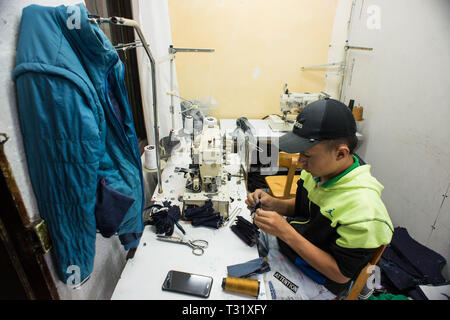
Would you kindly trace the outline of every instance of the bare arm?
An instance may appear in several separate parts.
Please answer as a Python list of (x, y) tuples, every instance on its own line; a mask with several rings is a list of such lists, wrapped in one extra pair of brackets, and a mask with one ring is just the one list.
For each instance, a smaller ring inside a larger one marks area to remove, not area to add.
[(350, 279), (344, 276), (341, 272), (334, 257), (314, 245), (300, 234), (282, 217), (277, 212), (271, 211), (257, 210), (257, 214), (255, 216), (255, 224), (263, 231), (278, 237), (282, 240), (315, 269), (328, 278), (338, 283), (347, 283)]
[(345, 277), (341, 272), (334, 257), (314, 245), (296, 231), (291, 226), (291, 231), (286, 233), (280, 237), (285, 243), (289, 245), (292, 249), (315, 269), (330, 279), (338, 283), (344, 283), (349, 282), (350, 278)]

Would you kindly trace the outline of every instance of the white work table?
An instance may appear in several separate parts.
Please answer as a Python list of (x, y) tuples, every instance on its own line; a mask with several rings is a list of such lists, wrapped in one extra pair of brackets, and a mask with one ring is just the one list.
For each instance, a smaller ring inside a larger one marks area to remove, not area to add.
[[(185, 237), (176, 226), (173, 236), (182, 237), (191, 240), (201, 239), (209, 241), (209, 245), (202, 256), (193, 255), (191, 248), (185, 245), (156, 240), (156, 228), (152, 226), (146, 226), (139, 245), (133, 258), (128, 260), (112, 296), (112, 300), (137, 300), (141, 299), (152, 300), (166, 300), (205, 299), (198, 297), (173, 292), (163, 291), (161, 287), (169, 270), (175, 270), (210, 276), (214, 279), (209, 300), (224, 300), (257, 299), (243, 294), (224, 291), (221, 286), (223, 278), (227, 277), (227, 266), (243, 263), (259, 257), (256, 246), (250, 247), (231, 231), (230, 227), (233, 222), (218, 229), (203, 227), (193, 227), (189, 222), (181, 220), (179, 222), (186, 232)], [(174, 152), (162, 173), (163, 193), (159, 194), (157, 188), (151, 200), (159, 204), (165, 201), (171, 201), (172, 205), (183, 205), (178, 199), (185, 189), (185, 179), (183, 173), (174, 173), (174, 167), (187, 167), (190, 162), (190, 154), (185, 152), (187, 148), (179, 152)], [(230, 187), (230, 196), (235, 199), (230, 205), (230, 214), (237, 207), (243, 208), (239, 215), (250, 221), (250, 213), (245, 204), (246, 194), (245, 182), (237, 183), (238, 177), (232, 177), (232, 180), (228, 182)], [(250, 277), (260, 280), (260, 294), (258, 299), (266, 299), (265, 287), (262, 275)], [(227, 170), (233, 174), (237, 173), (239, 168), (237, 159), (233, 159), (232, 164), (227, 166)]]

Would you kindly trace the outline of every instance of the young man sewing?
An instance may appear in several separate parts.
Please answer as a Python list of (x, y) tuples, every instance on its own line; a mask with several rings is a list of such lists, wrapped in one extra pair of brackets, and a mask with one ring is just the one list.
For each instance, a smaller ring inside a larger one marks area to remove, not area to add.
[[(249, 209), (254, 209), (259, 202), (261, 209), (256, 210), (254, 222), (262, 231), (259, 246), (260, 253), (268, 256), (274, 278), (268, 278), (272, 298), (324, 299), (344, 297), (361, 270), (368, 262), (377, 248), (390, 242), (393, 232), (393, 226), (386, 209), (380, 198), (383, 187), (370, 173), (370, 167), (352, 153), (357, 143), (355, 121), (349, 108), (337, 100), (326, 99), (309, 104), (299, 115), (292, 131), (279, 139), (279, 150), (291, 153), (300, 153), (299, 160), (303, 167), (298, 184), (296, 198), (285, 200), (275, 198), (260, 190), (248, 195), (246, 202)], [(310, 284), (300, 285), (305, 274)], [(290, 288), (289, 294), (280, 291), (283, 286)]]

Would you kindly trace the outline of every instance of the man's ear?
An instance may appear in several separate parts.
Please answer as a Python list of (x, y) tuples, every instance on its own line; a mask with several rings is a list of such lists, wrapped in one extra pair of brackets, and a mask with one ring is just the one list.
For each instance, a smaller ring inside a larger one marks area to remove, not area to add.
[(336, 150), (336, 160), (338, 161), (346, 158), (350, 153), (349, 147), (345, 144), (342, 144), (338, 146)]

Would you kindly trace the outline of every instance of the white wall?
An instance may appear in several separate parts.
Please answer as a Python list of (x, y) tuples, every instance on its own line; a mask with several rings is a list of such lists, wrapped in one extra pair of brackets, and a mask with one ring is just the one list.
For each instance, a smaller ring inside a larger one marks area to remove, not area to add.
[[(18, 118), (16, 102), (16, 90), (12, 75), (15, 65), (16, 50), (22, 9), (28, 5), (35, 4), (48, 6), (71, 5), (85, 1), (79, 0), (17, 0), (13, 1), (7, 0), (0, 0), (0, 100), (0, 132), (9, 134), (10, 139), (5, 145), (5, 152), (23, 199), (24, 204), (31, 221), (40, 220), (39, 213), (29, 176)], [(94, 269), (90, 279), (79, 290), (73, 290), (57, 279), (56, 272), (52, 274), (59, 294), (62, 299), (109, 299), (124, 266), (126, 253), (120, 243), (118, 236), (107, 239), (98, 234), (96, 244), (96, 255), (94, 263)], [(53, 263), (50, 251), (45, 257), (52, 271)]]
[[(346, 40), (347, 40), (349, 31), (349, 22), (353, 4), (353, 0), (339, 0), (337, 4), (335, 18), (333, 27), (331, 43), (329, 44), (328, 59), (328, 64), (342, 63), (344, 61)], [(325, 92), (335, 99), (339, 99), (339, 95), (341, 90), (342, 77), (344, 73), (342, 66), (334, 66), (326, 68), (311, 69), (317, 71), (325, 71), (326, 85)], [(305, 72), (314, 72), (312, 71), (302, 71)]]
[[(448, 93), (450, 88), (450, 0), (365, 0), (357, 0), (353, 12), (349, 40), (350, 45), (370, 47), (374, 48), (373, 52), (351, 51), (347, 61), (348, 67), (345, 82), (343, 100), (347, 104), (351, 98), (364, 107), (364, 120), (358, 129), (364, 136), (364, 142), (358, 153), (372, 166), (372, 174), (384, 185), (383, 198), (395, 226), (405, 227), (413, 238), (444, 256), (448, 261), (443, 273), (448, 280), (450, 273), (450, 198), (450, 136), (450, 106)], [(380, 20), (376, 22), (378, 10)]]

